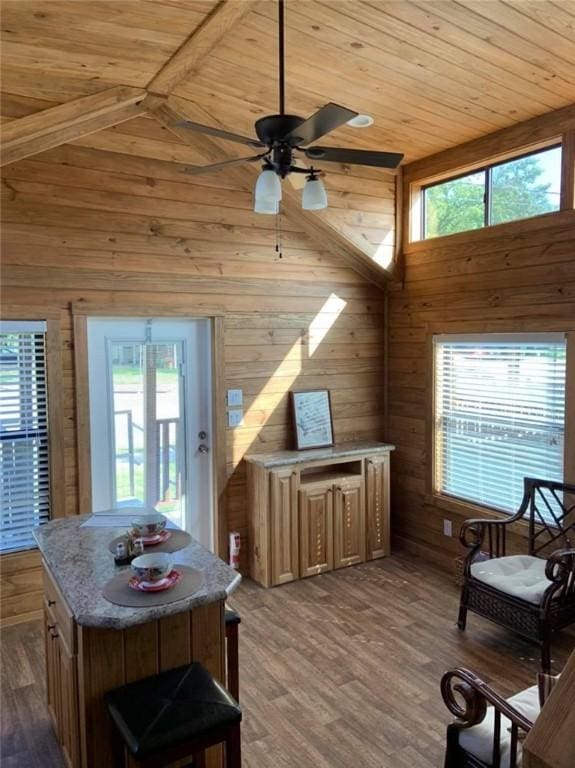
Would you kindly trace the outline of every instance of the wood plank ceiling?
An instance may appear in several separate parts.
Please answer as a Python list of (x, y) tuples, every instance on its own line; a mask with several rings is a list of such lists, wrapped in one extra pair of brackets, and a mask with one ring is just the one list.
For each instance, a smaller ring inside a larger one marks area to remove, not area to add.
[[(11, 121), (66, 103), (61, 110), (33, 122), (34, 142), (30, 142), (30, 123), (10, 126), (5, 132), (9, 147), (2, 160), (7, 163), (57, 145), (60, 127), (62, 140), (93, 148), (164, 161), (194, 165), (246, 154), (246, 148), (173, 128), (168, 115), (181, 115), (249, 135), (257, 118), (277, 111), (277, 3), (270, 0), (4, 0), (2, 7), (2, 121)], [(324, 144), (404, 152), (406, 163), (574, 102), (575, 98), (575, 1), (517, 0), (395, 0), (287, 0), (287, 110), (306, 116), (330, 100), (374, 116), (375, 125), (363, 130), (344, 127), (322, 140)], [(366, 277), (379, 283), (393, 259), (393, 176), (383, 170), (326, 164), (330, 209), (312, 214), (302, 212), (292, 193), (286, 195), (284, 211), (324, 247), (330, 246)], [(228, 169), (201, 181), (216, 186), (243, 173), (243, 188), (253, 188), (253, 169)], [(82, 114), (83, 104), (92, 104), (93, 113)]]
[[(330, 99), (375, 117), (376, 125), (366, 130), (341, 129), (324, 143), (405, 152), (407, 162), (571, 103), (575, 96), (575, 0), (555, 2), (532, 0), (394, 1), (372, 0), (289, 0), (287, 6), (288, 109), (305, 116)], [(159, 69), (216, 6), (214, 0), (5, 0), (2, 13), (3, 115), (14, 117), (117, 85), (146, 87)], [(213, 115), (214, 120), (241, 132), (251, 133), (254, 120), (277, 109), (276, 3), (262, 0), (174, 92)], [(128, 146), (142, 132), (142, 117), (116, 128)], [(238, 150), (230, 144), (230, 157)]]

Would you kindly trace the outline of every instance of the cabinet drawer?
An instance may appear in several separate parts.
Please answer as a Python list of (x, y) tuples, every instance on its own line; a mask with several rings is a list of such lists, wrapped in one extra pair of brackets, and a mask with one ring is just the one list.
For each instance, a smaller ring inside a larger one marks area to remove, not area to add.
[(43, 576), (45, 596), (44, 597), (46, 607), (49, 615), (54, 621), (57, 626), (59, 632), (65, 640), (66, 644), (72, 653), (76, 653), (76, 631), (74, 619), (72, 614), (48, 568), (44, 562), (43, 567)]

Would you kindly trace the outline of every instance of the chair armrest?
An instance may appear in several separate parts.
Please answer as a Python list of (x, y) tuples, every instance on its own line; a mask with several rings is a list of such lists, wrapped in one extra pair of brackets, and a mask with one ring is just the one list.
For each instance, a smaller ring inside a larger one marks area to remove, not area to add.
[(441, 691), (444, 702), (451, 713), (455, 716), (457, 726), (461, 728), (469, 728), (482, 722), (486, 714), (488, 704), (490, 704), (513, 724), (527, 732), (532, 728), (533, 723), (511, 705), (483, 680), (466, 668), (454, 668), (444, 674), (441, 681)]
[(552, 583), (545, 592), (543, 600), (543, 605), (549, 604), (552, 599), (567, 599), (575, 597), (575, 549), (561, 549), (553, 552), (547, 560), (545, 570), (545, 575)]
[(487, 553), (489, 558), (505, 556), (506, 546), (506, 526), (520, 519), (524, 515), (518, 513), (507, 518), (501, 519), (469, 519), (462, 524), (459, 536), (460, 543), (469, 551), (465, 558), (466, 562), (470, 562), (483, 545), (487, 536), (488, 548)]

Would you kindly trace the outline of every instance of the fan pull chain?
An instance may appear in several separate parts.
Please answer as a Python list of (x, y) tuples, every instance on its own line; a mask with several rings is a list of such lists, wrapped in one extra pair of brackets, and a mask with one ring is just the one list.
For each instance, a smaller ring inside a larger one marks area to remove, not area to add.
[(282, 233), (281, 220), (282, 214), (280, 208), (276, 217), (276, 240), (275, 251), (280, 259), (283, 258), (282, 247)]

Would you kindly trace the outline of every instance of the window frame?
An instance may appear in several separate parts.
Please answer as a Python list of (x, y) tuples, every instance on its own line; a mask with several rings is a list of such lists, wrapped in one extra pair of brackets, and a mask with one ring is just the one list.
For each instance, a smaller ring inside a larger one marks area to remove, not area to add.
[(496, 519), (505, 519), (511, 514), (499, 509), (440, 493), (435, 488), (436, 466), (435, 443), (435, 391), (436, 387), (434, 357), (434, 336), (445, 334), (484, 334), (564, 333), (566, 338), (565, 424), (564, 455), (564, 482), (575, 483), (575, 323), (559, 320), (548, 320), (544, 323), (515, 324), (503, 321), (492, 321), (487, 328), (484, 323), (473, 321), (449, 324), (439, 322), (426, 324), (426, 364), (429, 371), (426, 402), (426, 425), (425, 436), (426, 454), (430, 459), (426, 464), (424, 502), (430, 506), (456, 516), (461, 516), (462, 521), (471, 517), (480, 517)]
[[(397, 180), (398, 200), (398, 217), (396, 251), (399, 261), (406, 255), (433, 248), (473, 241), (482, 242), (504, 234), (522, 233), (543, 227), (555, 220), (570, 222), (575, 211), (575, 108), (571, 107), (554, 111), (451, 148), (443, 150), (432, 156), (417, 159), (401, 167)], [(488, 164), (510, 159), (529, 152), (554, 145), (560, 142), (562, 150), (560, 210), (532, 217), (425, 240), (420, 240), (421, 218), (421, 187), (426, 184), (448, 178), (460, 173), (467, 173)]]
[[(50, 520), (65, 516), (65, 473), (63, 407), (62, 389), (63, 385), (63, 375), (61, 351), (60, 310), (43, 310), (36, 307), (13, 305), (3, 305), (0, 314), (2, 320), (17, 322), (46, 322), (45, 346), (46, 350), (47, 411), (48, 421), (49, 484), (50, 498)], [(35, 547), (29, 549), (0, 553), (0, 561), (5, 562), (11, 558), (33, 557), (37, 551)]]
[[(515, 514), (519, 505), (519, 501), (515, 508), (507, 509), (490, 505), (474, 499), (447, 492), (440, 487), (440, 478), (443, 474), (443, 459), (442, 440), (437, 428), (437, 404), (438, 351), (442, 343), (456, 342), (465, 342), (467, 336), (467, 343), (480, 346), (496, 342), (504, 342), (510, 345), (548, 342), (549, 344), (561, 342), (565, 347), (565, 354), (567, 354), (567, 334), (563, 332), (550, 331), (542, 332), (518, 332), (510, 334), (490, 331), (478, 334), (468, 333), (434, 334), (432, 338), (433, 350), (433, 394), (434, 408), (432, 416), (433, 424), (433, 490), (434, 494), (444, 499), (448, 499), (494, 510), (504, 516)], [(566, 475), (565, 458), (567, 452), (566, 441), (566, 424), (567, 416), (566, 411), (562, 423), (563, 431), (563, 451), (560, 455), (562, 463), (562, 480)], [(564, 382), (565, 394), (564, 400), (567, 400), (567, 365), (565, 361), (565, 378)], [(511, 413), (511, 421), (515, 414)]]
[[(556, 149), (561, 149), (561, 166), (562, 166), (564, 146), (560, 138), (552, 143), (527, 151), (519, 152), (503, 159), (488, 163), (451, 175), (424, 183), (419, 186), (419, 241), (424, 242), (433, 241), (443, 237), (473, 233), (489, 227), (497, 226), (535, 218), (539, 216), (557, 213), (561, 210), (561, 199), (556, 210), (544, 212), (520, 218), (516, 218), (503, 222), (491, 222), (492, 182), (493, 170), (513, 162), (538, 155)], [(465, 178), (480, 173), (485, 173), (483, 200), (483, 226), (475, 229), (467, 229), (452, 233), (441, 234), (431, 237), (426, 237), (426, 194), (428, 190), (450, 182)], [(560, 172), (560, 189), (561, 187), (561, 170)]]

